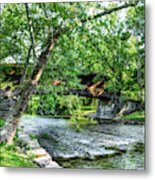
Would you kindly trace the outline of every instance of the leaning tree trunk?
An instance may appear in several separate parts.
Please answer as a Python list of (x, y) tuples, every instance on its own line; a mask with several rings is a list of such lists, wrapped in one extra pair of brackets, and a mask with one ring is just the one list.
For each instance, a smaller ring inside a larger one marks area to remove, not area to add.
[(8, 144), (12, 144), (13, 143), (13, 139), (16, 133), (17, 128), (19, 124), (22, 113), (24, 112), (28, 104), (29, 98), (33, 93), (35, 88), (36, 87), (45, 67), (48, 60), (48, 58), (54, 46), (54, 42), (58, 39), (56, 37), (53, 41), (51, 38), (51, 36), (49, 36), (47, 43), (48, 41), (48, 43), (46, 47), (42, 52), (38, 59), (37, 63), (33, 70), (32, 75), (29, 81), (25, 84), (24, 84), (18, 99), (15, 105), (14, 106), (12, 117), (12, 119), (7, 123), (4, 126), (1, 132), (0, 137), (0, 143), (4, 142), (2, 141), (7, 141)]
[(29, 98), (33, 93), (35, 86), (30, 83), (32, 82), (30, 82), (25, 85), (25, 86), (22, 90), (21, 94), (16, 104), (15, 105), (13, 112), (12, 120), (11, 120), (9, 124), (10, 124), (10, 128), (7, 133), (6, 138), (6, 140), (8, 144), (12, 144), (13, 143), (13, 139), (16, 133), (17, 128), (19, 124), (22, 113), (24, 112), (28, 104)]

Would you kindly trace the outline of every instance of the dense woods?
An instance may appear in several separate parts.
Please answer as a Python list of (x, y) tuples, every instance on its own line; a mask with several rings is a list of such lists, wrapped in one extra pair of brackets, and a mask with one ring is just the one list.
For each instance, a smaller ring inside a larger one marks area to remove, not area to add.
[(116, 94), (119, 96), (119, 103), (131, 100), (136, 102), (140, 102), (141, 110), (144, 108), (144, 90), (145, 86), (144, 77), (145, 56), (144, 17), (144, 0), (138, 0), (133, 1), (127, 0), (119, 2), (84, 2), (21, 4), (2, 4), (0, 20), (1, 24), (0, 33), (0, 44), (1, 48), (0, 59), (0, 91), (6, 94), (6, 98), (14, 98), (14, 104), (12, 112), (12, 118), (3, 126), (0, 141), (6, 141), (11, 144), (15, 134), (22, 114), (26, 112), (30, 114), (36, 114), (52, 116), (57, 115), (71, 115), (74, 111), (82, 106), (87, 106), (94, 102), (93, 98), (80, 97), (76, 94), (70, 93), (66, 97), (65, 93), (72, 89), (80, 90), (84, 90), (88, 87), (81, 82), (80, 75), (88, 76), (96, 72), (96, 76), (92, 80), (94, 84), (100, 81), (106, 76), (107, 78), (104, 84), (104, 91), (112, 96)]

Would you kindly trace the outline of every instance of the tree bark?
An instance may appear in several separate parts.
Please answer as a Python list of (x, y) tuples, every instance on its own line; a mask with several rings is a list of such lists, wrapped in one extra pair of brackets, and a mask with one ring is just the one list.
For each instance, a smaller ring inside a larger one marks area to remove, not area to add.
[(39, 57), (36, 65), (33, 70), (30, 80), (25, 84), (23, 84), (23, 86), (21, 90), (17, 101), (14, 108), (13, 112), (13, 116), (11, 120), (7, 123), (4, 126), (2, 131), (0, 135), (0, 143), (4, 142), (2, 141), (7, 141), (8, 144), (12, 144), (13, 143), (13, 139), (16, 133), (17, 128), (19, 124), (22, 113), (24, 112), (28, 104), (29, 98), (33, 93), (35, 88), (37, 85), (40, 79), (47, 62), (50, 54), (53, 48), (55, 43), (58, 38), (58, 35), (55, 39), (51, 39), (51, 38), (50, 34), (49, 34), (46, 47), (45, 48), (42, 52)]
[(34, 60), (36, 59), (35, 46), (35, 40), (33, 31), (33, 27), (32, 23), (33, 25), (32, 20), (30, 17), (29, 12), (29, 7), (27, 3), (25, 3), (26, 13), (28, 22), (29, 30), (29, 31), (31, 42), (33, 52), (33, 56)]

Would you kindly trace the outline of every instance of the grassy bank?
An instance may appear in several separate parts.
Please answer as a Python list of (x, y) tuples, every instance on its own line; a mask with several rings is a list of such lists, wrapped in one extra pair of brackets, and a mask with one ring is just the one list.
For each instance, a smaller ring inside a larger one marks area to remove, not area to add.
[(145, 115), (144, 111), (137, 111), (135, 112), (130, 114), (122, 117), (121, 118), (125, 120), (135, 120), (144, 121), (145, 119)]
[(114, 118), (115, 121), (118, 122), (124, 123), (127, 124), (125, 123), (130, 124), (144, 124), (145, 120), (145, 112), (143, 111), (137, 111), (135, 112), (134, 112), (125, 116), (119, 117)]
[(22, 153), (19, 153), (16, 148), (15, 145), (8, 146), (4, 145), (0, 145), (0, 167), (37, 167), (37, 165), (35, 165), (32, 161), (33, 158), (31, 157), (29, 157)]
[[(14, 145), (12, 145), (0, 144), (0, 167), (36, 167), (38, 166), (31, 161), (33, 161), (33, 157), (28, 156), (21, 152), (20, 153), (17, 147), (18, 147), (16, 144), (16, 141)], [(5, 123), (5, 121), (1, 119), (0, 120), (0, 127), (2, 127)]]

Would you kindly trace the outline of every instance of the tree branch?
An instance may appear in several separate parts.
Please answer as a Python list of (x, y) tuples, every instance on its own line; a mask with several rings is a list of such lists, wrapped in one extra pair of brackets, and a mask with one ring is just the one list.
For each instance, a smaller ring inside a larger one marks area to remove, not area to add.
[(36, 65), (33, 70), (31, 77), (32, 83), (32, 85), (37, 85), (38, 82), (42, 74), (47, 62), (51, 52), (56, 42), (57, 41), (60, 34), (56, 34), (58, 35), (53, 38), (52, 36), (52, 32), (49, 32), (48, 37), (47, 39), (45, 48), (43, 49), (39, 57), (38, 58), (37, 64)]
[(80, 21), (83, 23), (87, 22), (88, 21), (93, 20), (97, 18), (101, 17), (105, 15), (107, 15), (120, 10), (123, 9), (131, 7), (135, 7), (138, 3), (138, 0), (133, 1), (135, 2), (126, 3), (120, 6), (108, 9), (107, 9), (104, 11), (100, 13), (95, 15), (82, 20)]
[(29, 62), (32, 48), (32, 46), (31, 44), (28, 50), (28, 53), (26, 59), (24, 70), (23, 74), (21, 78), (20, 83), (21, 85), (23, 83), (26, 77), (28, 69)]
[[(100, 13), (93, 16), (89, 17), (85, 19), (80, 20), (82, 24), (83, 24), (89, 21), (99, 18), (103, 16), (108, 15), (114, 12), (116, 12), (123, 9), (131, 7), (134, 7), (138, 4), (139, 0), (134, 0), (134, 2), (131, 1), (130, 3), (124, 3), (124, 4), (113, 8), (107, 9)], [(74, 29), (75, 28), (79, 26), (75, 23), (74, 25), (73, 23), (73, 26), (69, 28), (68, 27), (64, 27), (64, 28), (58, 30), (54, 33), (54, 37), (57, 36), (59, 36), (61, 34)]]
[(33, 32), (33, 28), (32, 21), (29, 14), (29, 8), (27, 2), (25, 5), (27, 17), (29, 29), (30, 37), (32, 46), (34, 61), (36, 59), (35, 46), (35, 40)]
[(46, 3), (42, 3), (44, 10), (45, 17), (48, 19), (49, 18), (47, 12)]

